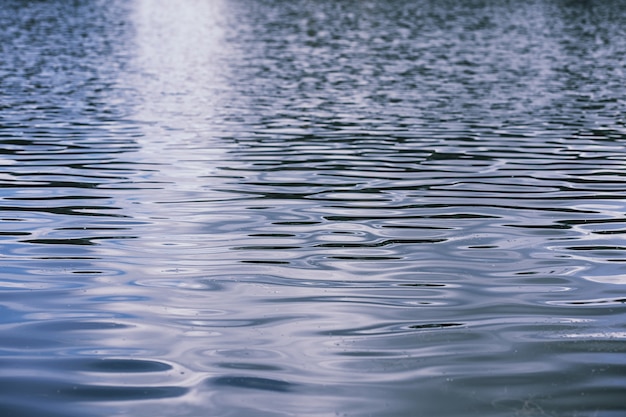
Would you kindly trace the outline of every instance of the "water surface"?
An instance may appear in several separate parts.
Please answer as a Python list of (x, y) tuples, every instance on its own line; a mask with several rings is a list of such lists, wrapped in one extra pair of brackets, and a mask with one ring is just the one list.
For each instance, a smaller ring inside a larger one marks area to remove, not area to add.
[(621, 416), (625, 414), (626, 262), (625, 10), (622, 1), (344, 1), (164, 1), (152, 0), (75, 2), (7, 2), (0, 12), (0, 413), (13, 416), (336, 416)]

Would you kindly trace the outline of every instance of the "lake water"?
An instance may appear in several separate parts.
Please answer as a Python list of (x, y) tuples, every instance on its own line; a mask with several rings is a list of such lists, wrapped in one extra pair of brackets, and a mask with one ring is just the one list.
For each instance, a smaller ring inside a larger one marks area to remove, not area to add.
[(0, 415), (15, 417), (155, 416), (222, 417), (349, 416), (554, 416), (623, 417), (626, 412), (626, 5), (623, 1), (375, 0), (359, 1), (200, 0), (58, 1), (2, 1), (0, 20)]

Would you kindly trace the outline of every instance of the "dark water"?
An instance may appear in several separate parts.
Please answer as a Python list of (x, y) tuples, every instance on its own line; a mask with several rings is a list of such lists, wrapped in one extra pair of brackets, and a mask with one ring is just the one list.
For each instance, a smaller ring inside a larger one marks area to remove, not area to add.
[(622, 1), (312, 1), (244, 0), (24, 1), (0, 1), (0, 415), (5, 416), (580, 416), (626, 416), (626, 4)]

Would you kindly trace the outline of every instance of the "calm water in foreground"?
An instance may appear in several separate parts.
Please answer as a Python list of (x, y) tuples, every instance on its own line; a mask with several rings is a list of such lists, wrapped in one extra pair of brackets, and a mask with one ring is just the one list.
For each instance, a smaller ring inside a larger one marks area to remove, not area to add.
[(626, 411), (626, 3), (622, 1), (537, 0), (533, 1), (330, 1), (229, 0), (23, 1), (0, 1), (0, 415), (13, 417), (200, 416), (247, 417), (324, 416), (553, 416), (624, 417)]

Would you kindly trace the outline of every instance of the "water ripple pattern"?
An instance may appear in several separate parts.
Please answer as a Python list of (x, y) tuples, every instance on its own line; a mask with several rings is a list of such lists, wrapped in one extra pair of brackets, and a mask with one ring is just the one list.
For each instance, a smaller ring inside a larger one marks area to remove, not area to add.
[(626, 413), (626, 120), (626, 11), (621, 1), (411, 1), (149, 0), (77, 2), (57, 0), (48, 2), (13, 2), (0, 12), (0, 414), (14, 416), (171, 416), (276, 417), (299, 416), (575, 416), (618, 417)]

